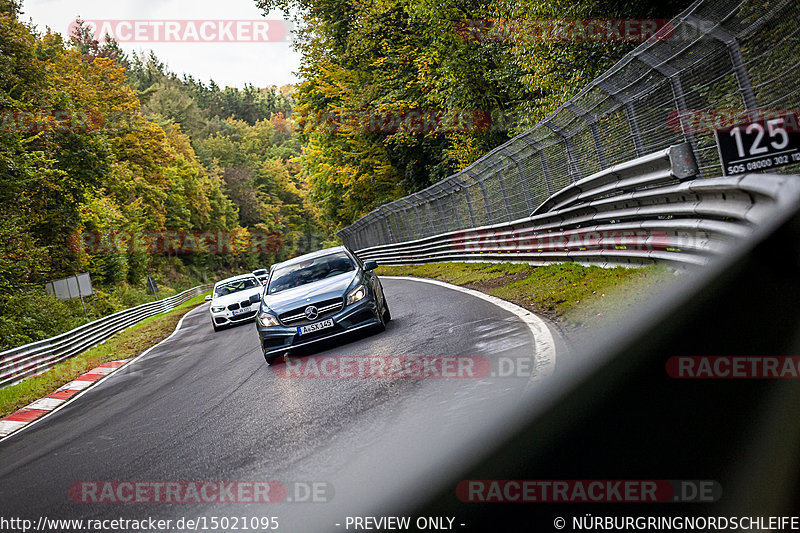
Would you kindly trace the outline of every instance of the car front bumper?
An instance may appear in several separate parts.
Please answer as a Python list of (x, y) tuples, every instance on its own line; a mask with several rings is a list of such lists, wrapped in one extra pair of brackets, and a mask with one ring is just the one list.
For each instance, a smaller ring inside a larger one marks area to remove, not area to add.
[(302, 335), (298, 334), (298, 327), (277, 326), (265, 327), (256, 319), (256, 327), (259, 335), (262, 348), (265, 356), (284, 352), (321, 341), (326, 340), (367, 328), (376, 326), (381, 323), (374, 297), (370, 296), (361, 301), (351, 305), (336, 313), (325, 317), (319, 321), (333, 319), (335, 326), (312, 333)]
[(210, 312), (212, 323), (218, 326), (223, 326), (241, 323), (255, 319), (258, 313), (259, 304), (254, 304), (249, 311), (246, 311), (239, 314), (239, 309), (235, 316), (232, 311), (228, 310), (227, 308), (219, 312)]

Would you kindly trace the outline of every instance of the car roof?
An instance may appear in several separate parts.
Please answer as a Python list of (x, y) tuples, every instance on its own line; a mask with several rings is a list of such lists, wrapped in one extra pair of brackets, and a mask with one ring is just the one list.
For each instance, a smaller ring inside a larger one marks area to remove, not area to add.
[(251, 273), (247, 273), (249, 274), (243, 274), (234, 276), (227, 278), (226, 278), (215, 283), (215, 287), (220, 284), (241, 279), (251, 278), (256, 277)]
[(276, 263), (271, 267), (275, 268), (287, 266), (330, 254), (341, 251), (348, 252), (347, 248), (343, 246), (337, 246), (320, 250), (299, 256), (280, 263)]

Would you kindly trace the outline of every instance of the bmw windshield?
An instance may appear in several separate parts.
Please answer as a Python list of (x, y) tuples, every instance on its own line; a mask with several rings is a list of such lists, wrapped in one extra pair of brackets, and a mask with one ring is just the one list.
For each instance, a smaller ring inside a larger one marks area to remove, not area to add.
[(291, 264), (276, 269), (271, 278), (268, 289), (268, 294), (272, 294), (318, 281), (355, 270), (353, 263), (347, 254), (343, 252), (336, 253), (314, 258), (304, 262)]
[(214, 298), (225, 296), (248, 289), (257, 288), (259, 285), (255, 277), (250, 278), (244, 278), (224, 283), (217, 286), (214, 291)]

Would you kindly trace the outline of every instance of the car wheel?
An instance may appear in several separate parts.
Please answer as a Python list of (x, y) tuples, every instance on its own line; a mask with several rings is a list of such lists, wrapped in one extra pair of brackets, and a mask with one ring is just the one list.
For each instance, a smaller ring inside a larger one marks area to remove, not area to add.
[(379, 332), (385, 331), (386, 327), (386, 321), (385, 317), (386, 317), (387, 308), (382, 309), (384, 310), (379, 310), (378, 315), (379, 322), (376, 326), (376, 330)]
[(388, 305), (384, 299), (384, 306), (383, 319), (384, 323), (391, 321), (391, 314)]

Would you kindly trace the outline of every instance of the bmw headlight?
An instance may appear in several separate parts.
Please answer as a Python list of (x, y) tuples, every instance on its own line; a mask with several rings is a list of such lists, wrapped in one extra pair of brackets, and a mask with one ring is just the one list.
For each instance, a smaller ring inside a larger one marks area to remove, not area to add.
[(359, 285), (347, 295), (347, 305), (351, 305), (351, 304), (359, 301), (365, 298), (367, 294), (366, 288), (362, 285)]
[(258, 318), (260, 324), (264, 327), (268, 327), (279, 326), (280, 324), (275, 316), (269, 313), (261, 313)]
[(211, 309), (211, 311), (217, 313), (222, 311), (226, 308), (223, 306), (212, 306)]

